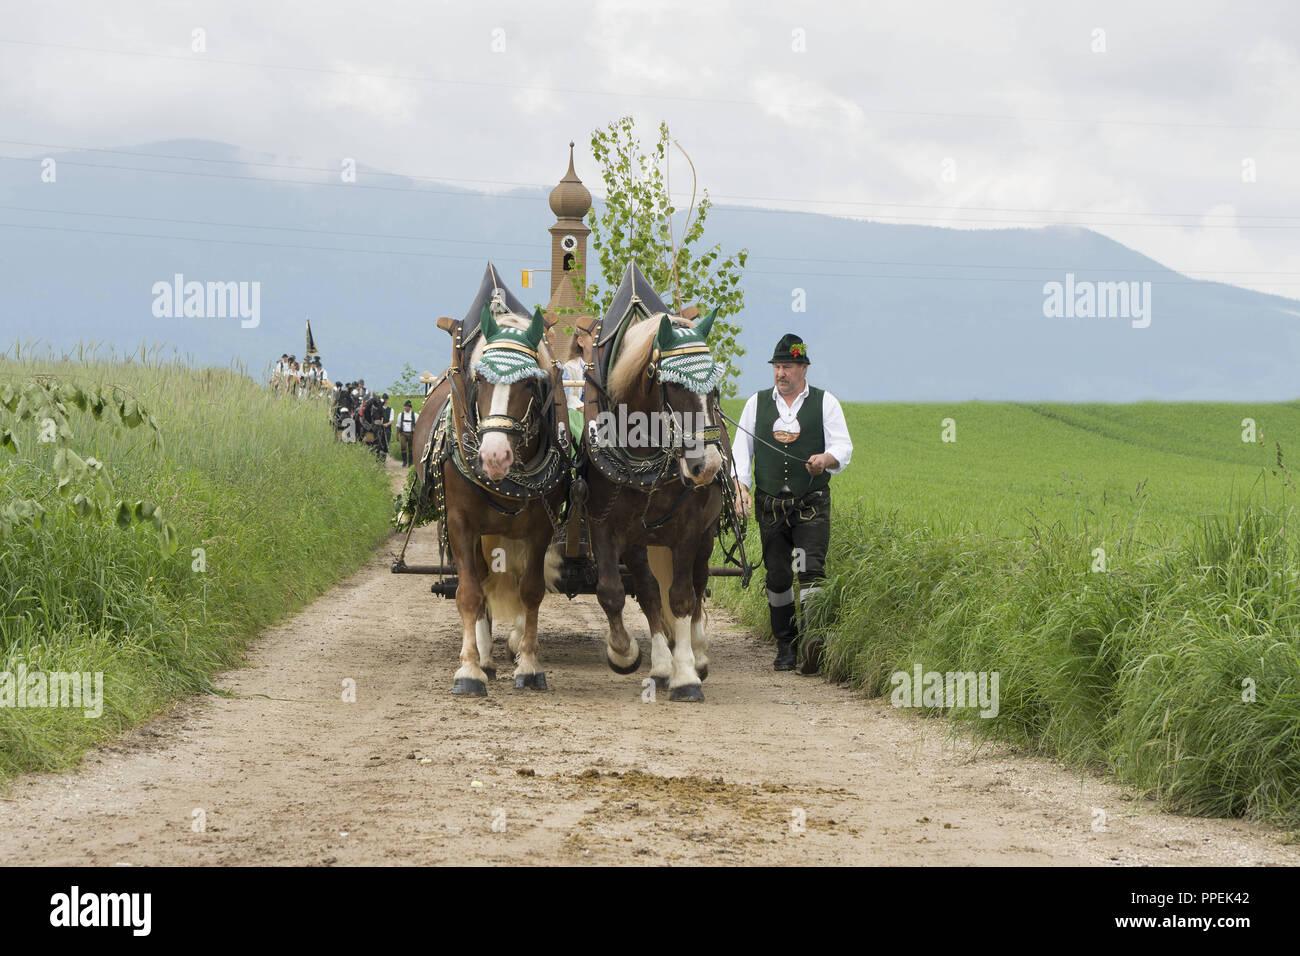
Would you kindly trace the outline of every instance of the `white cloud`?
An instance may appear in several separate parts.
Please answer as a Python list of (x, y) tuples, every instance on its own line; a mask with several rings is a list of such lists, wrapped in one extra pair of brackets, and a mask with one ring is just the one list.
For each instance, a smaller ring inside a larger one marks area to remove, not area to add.
[[(5, 37), (49, 44), (183, 55), (182, 59), (0, 43), (0, 129), (13, 139), (56, 144), (115, 146), (198, 137), (324, 166), (352, 154), (368, 167), (430, 176), (549, 183), (562, 173), (569, 139), (578, 141), (578, 172), (595, 189), (597, 174), (583, 146), (591, 130), (625, 114), (635, 115), (644, 141), (666, 120), (715, 197), (750, 196), (749, 202), (847, 214), (906, 217), (970, 228), (1001, 217), (982, 207), (1081, 210), (1146, 216), (1061, 214), (1058, 221), (1165, 223), (1159, 226), (1098, 226), (1099, 230), (1177, 269), (1245, 270), (1228, 276), (1253, 287), (1297, 295), (1300, 276), (1258, 276), (1259, 271), (1300, 272), (1299, 230), (1246, 226), (1300, 224), (1300, 8), (1290, 4), (1249, 7), (1190, 1), (1176, 9), (1102, 0), (1080, 10), (1018, 3), (824, 3), (800, 8), (677, 0), (649, 5), (603, 0), (588, 5), (526, 2), (359, 5), (349, 0), (320, 0), (309, 13), (282, 5), (143, 2), (110, 8), (93, 0), (17, 6), (7, 15)], [(925, 204), (930, 208), (775, 203), (789, 198)], [(209, 62), (186, 62), (190, 29), (207, 29)], [(1240, 228), (1224, 229), (1201, 215), (1229, 207), (1241, 215)], [(1094, 55), (1088, 44), (1094, 26), (1107, 29), (1108, 51)], [(1258, 182), (1243, 185), (1239, 171), (1246, 156), (1257, 163)], [(491, 29), (507, 30), (508, 53), (491, 53)], [(791, 51), (791, 29), (805, 29), (808, 53)], [(939, 167), (953, 158), (956, 180), (944, 182)], [(40, 149), (0, 145), (9, 155)], [(500, 148), (502, 141), (532, 144), (528, 149)]]

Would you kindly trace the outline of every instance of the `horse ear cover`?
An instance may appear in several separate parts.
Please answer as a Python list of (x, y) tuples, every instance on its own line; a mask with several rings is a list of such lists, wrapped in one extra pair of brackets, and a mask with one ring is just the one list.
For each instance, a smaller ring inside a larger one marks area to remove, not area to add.
[(526, 334), (527, 338), (531, 345), (535, 348), (539, 345), (544, 331), (545, 325), (544, 315), (541, 308), (536, 307), (532, 320)]
[(484, 336), (484, 342), (493, 338), (501, 331), (493, 317), (489, 308), (484, 306), (481, 313), (480, 322), (480, 326)]
[(701, 339), (707, 339), (710, 329), (719, 309), (715, 308), (710, 311), (706, 317), (694, 326), (694, 331), (699, 335)]
[(675, 340), (672, 322), (666, 314), (661, 317), (661, 321), (656, 340), (658, 346), (660, 350), (668, 349), (673, 347)]

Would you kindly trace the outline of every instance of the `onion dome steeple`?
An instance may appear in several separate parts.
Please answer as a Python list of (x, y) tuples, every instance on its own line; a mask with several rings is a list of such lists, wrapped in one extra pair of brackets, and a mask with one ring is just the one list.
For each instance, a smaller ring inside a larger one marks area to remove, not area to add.
[(575, 173), (573, 153), (574, 143), (571, 141), (569, 165), (566, 175), (550, 193), (549, 204), (557, 219), (581, 221), (591, 208), (592, 200), (590, 193)]

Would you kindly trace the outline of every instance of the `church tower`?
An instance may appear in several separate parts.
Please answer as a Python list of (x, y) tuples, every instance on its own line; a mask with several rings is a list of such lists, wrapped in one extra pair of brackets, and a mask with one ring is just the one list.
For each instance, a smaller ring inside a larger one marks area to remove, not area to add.
[[(549, 229), (552, 237), (551, 292), (546, 311), (552, 315), (559, 308), (581, 308), (585, 298), (587, 241), (590, 230), (582, 221), (593, 205), (591, 194), (576, 175), (573, 156), (574, 143), (571, 142), (568, 172), (550, 194), (549, 204), (558, 221)], [(564, 335), (556, 328), (553, 345), (561, 355), (568, 355), (572, 345), (572, 337)], [(569, 325), (578, 315), (560, 316), (560, 326)], [(580, 292), (574, 289), (575, 278)]]

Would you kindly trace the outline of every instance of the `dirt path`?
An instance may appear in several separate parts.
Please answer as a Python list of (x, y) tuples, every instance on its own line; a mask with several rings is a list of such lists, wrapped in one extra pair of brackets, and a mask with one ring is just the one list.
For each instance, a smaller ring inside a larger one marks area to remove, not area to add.
[[(793, 863), (850, 864), (1300, 864), (1300, 849), (1261, 825), (1155, 814), (1123, 788), (1040, 761), (950, 741), (943, 722), (908, 716), (816, 679), (771, 671), (771, 649), (738, 630), (716, 608), (705, 704), (643, 703), (640, 678), (611, 673), (603, 659), (604, 616), (594, 598), (547, 598), (541, 614), (542, 652), (551, 692), (513, 692), (503, 639), (495, 644), (499, 673), (487, 699), (454, 698), (448, 693), (460, 643), (455, 605), (429, 594), (427, 577), (390, 575), (387, 547), (361, 571), (258, 641), (245, 668), (217, 680), (235, 696), (191, 700), (117, 743), (91, 754), (76, 773), (22, 777), (0, 805), (0, 863), (82, 864)], [(413, 563), (436, 558), (435, 537), (422, 529), (407, 556)], [(629, 600), (628, 625), (648, 652), (644, 618)], [(355, 680), (356, 703), (341, 701), (343, 680)], [(194, 813), (202, 809), (207, 828), (194, 832)]]

